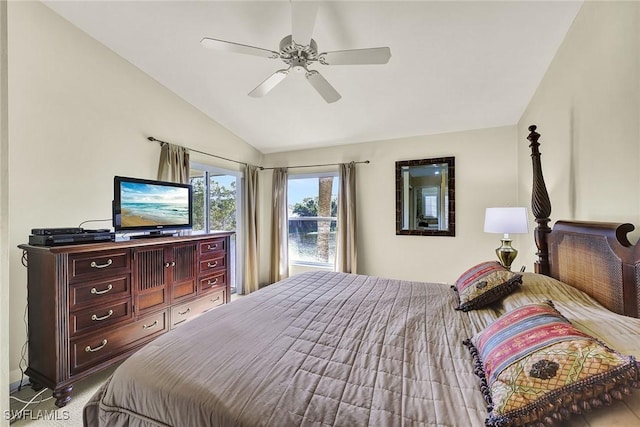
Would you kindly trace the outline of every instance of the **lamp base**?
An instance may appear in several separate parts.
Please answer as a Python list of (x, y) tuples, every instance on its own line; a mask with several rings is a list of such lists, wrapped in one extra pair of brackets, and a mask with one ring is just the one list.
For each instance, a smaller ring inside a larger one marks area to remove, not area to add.
[(511, 246), (513, 240), (509, 239), (501, 239), (502, 245), (495, 250), (497, 256), (501, 263), (507, 270), (511, 270), (511, 264), (515, 259), (517, 255), (518, 251)]

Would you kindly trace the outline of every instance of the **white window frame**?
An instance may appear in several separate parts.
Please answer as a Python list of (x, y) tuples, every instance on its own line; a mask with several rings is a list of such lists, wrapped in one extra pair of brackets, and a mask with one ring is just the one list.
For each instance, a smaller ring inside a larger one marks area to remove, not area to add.
[(235, 242), (236, 246), (235, 257), (235, 286), (237, 294), (243, 294), (243, 277), (244, 269), (242, 268), (244, 259), (244, 237), (243, 222), (244, 196), (243, 192), (244, 184), (244, 172), (235, 170), (222, 168), (206, 164), (194, 162), (190, 162), (190, 168), (205, 172), (205, 186), (207, 197), (204, 197), (205, 220), (204, 229), (205, 234), (216, 230), (210, 230), (209, 212), (210, 210), (209, 190), (209, 178), (213, 175), (228, 175), (236, 177), (236, 221)]
[[(339, 175), (338, 171), (330, 171), (326, 172), (309, 173), (295, 174), (289, 174), (286, 180), (305, 179), (310, 179), (328, 177), (332, 177), (339, 180)], [(335, 270), (335, 261), (326, 263), (309, 261), (305, 261), (293, 260), (289, 258), (288, 262), (290, 266), (315, 267), (331, 268)], [(338, 225), (338, 217), (302, 217), (305, 218), (310, 218), (307, 220), (330, 219), (336, 221), (336, 228)], [(289, 204), (289, 200), (287, 200), (287, 207)], [(289, 216), (287, 219), (287, 225), (289, 221)], [(287, 193), (287, 199), (289, 196), (288, 191)], [(288, 232), (287, 237), (288, 239)]]

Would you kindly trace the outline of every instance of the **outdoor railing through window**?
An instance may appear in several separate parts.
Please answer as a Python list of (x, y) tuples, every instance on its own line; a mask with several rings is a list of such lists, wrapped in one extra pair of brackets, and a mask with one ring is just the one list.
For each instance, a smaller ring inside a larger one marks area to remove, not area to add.
[(289, 261), (295, 263), (331, 265), (335, 264), (336, 234), (337, 219), (334, 217), (304, 217), (291, 217), (288, 219), (289, 227), (288, 245), (289, 253)]

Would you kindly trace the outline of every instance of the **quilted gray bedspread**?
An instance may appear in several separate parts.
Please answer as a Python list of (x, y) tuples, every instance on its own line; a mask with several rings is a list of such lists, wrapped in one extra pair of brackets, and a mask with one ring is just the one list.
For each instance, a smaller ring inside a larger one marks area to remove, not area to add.
[(454, 309), (457, 301), (448, 285), (402, 281), (340, 273), (312, 272), (295, 276), (207, 313), (160, 337), (125, 361), (85, 407), (85, 424), (92, 426), (303, 426), (482, 426), (487, 413), (473, 368), (472, 360), (462, 341), (474, 333), (473, 317)]

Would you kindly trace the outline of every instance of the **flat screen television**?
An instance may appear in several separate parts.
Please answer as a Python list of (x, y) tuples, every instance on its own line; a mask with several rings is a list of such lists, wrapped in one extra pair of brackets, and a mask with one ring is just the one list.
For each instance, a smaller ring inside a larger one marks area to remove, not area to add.
[(191, 229), (193, 224), (192, 193), (191, 185), (126, 177), (114, 176), (113, 224), (115, 231), (138, 231), (153, 232), (150, 234), (159, 234), (163, 231), (169, 231), (187, 229)]

